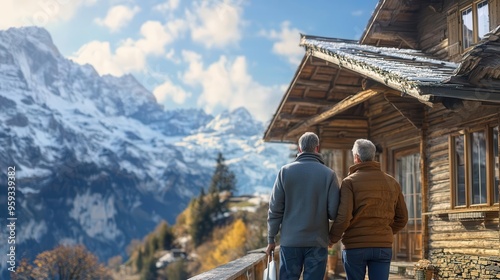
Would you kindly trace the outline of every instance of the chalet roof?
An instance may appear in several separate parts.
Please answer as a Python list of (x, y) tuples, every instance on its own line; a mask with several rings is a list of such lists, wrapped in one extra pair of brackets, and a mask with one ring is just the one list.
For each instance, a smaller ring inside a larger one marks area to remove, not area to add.
[(377, 46), (415, 49), (417, 47), (418, 35), (415, 27), (418, 21), (418, 12), (423, 5), (428, 5), (430, 8), (439, 10), (442, 4), (431, 0), (380, 0), (377, 4), (360, 39), (360, 44), (367, 44)]
[(500, 82), (498, 81), (500, 78), (500, 25), (497, 28), (491, 31), (477, 44), (467, 52), (465, 53), (461, 63), (456, 70), (454, 74), (447, 83), (457, 83), (470, 86), (494, 88), (500, 88)]
[(413, 96), (424, 102), (429, 100), (429, 93), (421, 90), (421, 87), (438, 85), (449, 78), (458, 65), (456, 63), (438, 60), (430, 58), (420, 51), (409, 49), (403, 49), (362, 45), (349, 40), (343, 40), (312, 36), (302, 35), (301, 43), (311, 55), (322, 58), (335, 64), (342, 68), (346, 68), (395, 89)]
[(352, 145), (346, 137), (364, 137), (368, 127), (369, 117), (366, 113), (370, 105), (381, 101), (388, 102), (415, 127), (422, 128), (424, 107), (439, 103), (454, 110), (464, 99), (489, 103), (500, 102), (500, 27), (488, 34), (486, 38), (466, 53), (460, 64), (434, 58), (417, 49), (419, 37), (415, 27), (419, 21), (419, 12), (425, 8), (439, 13), (443, 12), (444, 1), (424, 0), (380, 0), (377, 5), (359, 41), (301, 35), (300, 44), (306, 51), (301, 63), (264, 135), (265, 141), (295, 142), (302, 131), (320, 131), (335, 138), (335, 143), (328, 143), (333, 146)]
[[(471, 54), (461, 65), (451, 62), (434, 59), (417, 50), (388, 47), (379, 47), (360, 44), (356, 41), (305, 35), (301, 35), (300, 45), (305, 47), (306, 51), (294, 77), (264, 135), (265, 141), (294, 142), (301, 132), (320, 127), (328, 127), (330, 133), (344, 133), (347, 127), (351, 128), (350, 134), (354, 135), (359, 128), (368, 126), (364, 113), (367, 100), (374, 98), (384, 98), (389, 101), (418, 128), (421, 124), (422, 119), (413, 113), (422, 111), (422, 106), (432, 106), (437, 102), (448, 102), (456, 99), (492, 102), (500, 102), (500, 87), (479, 88), (467, 82), (457, 82), (452, 79), (464, 78), (457, 75), (470, 74), (475, 70), (484, 69), (477, 66), (486, 63), (490, 59), (479, 59)], [(492, 43), (495, 36), (491, 36), (489, 48), (497, 48)], [(484, 56), (484, 50), (482, 58), (488, 58), (491, 56)]]

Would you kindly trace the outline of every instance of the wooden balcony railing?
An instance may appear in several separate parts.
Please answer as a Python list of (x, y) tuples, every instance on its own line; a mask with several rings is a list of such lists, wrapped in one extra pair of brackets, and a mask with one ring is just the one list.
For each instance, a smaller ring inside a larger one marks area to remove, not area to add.
[[(265, 252), (265, 248), (260, 249), (248, 252), (247, 255), (208, 271), (190, 278), (187, 280), (258, 280), (262, 280), (264, 269), (266, 268), (267, 256)], [(279, 247), (277, 247), (274, 255), (277, 268), (278, 267), (279, 255)]]

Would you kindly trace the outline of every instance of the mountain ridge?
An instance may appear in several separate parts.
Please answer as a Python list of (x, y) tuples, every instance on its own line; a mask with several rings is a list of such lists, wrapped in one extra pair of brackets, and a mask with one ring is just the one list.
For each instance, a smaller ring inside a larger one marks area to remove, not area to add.
[[(63, 57), (53, 44), (49, 33), (40, 27), (0, 30), (0, 170), (7, 170), (7, 166), (17, 166), (17, 188), (16, 197), (19, 207), (16, 213), (21, 224), (18, 234), (19, 256), (31, 257), (60, 243), (69, 244), (82, 243), (102, 260), (124, 253), (125, 247), (133, 238), (141, 238), (153, 229), (160, 220), (166, 220), (172, 224), (191, 198), (197, 195), (201, 188), (206, 188), (212, 174), (217, 153), (223, 153), (229, 168), (236, 173), (238, 193), (269, 192), (279, 167), (288, 161), (288, 147), (263, 143), (263, 124), (255, 120), (244, 107), (212, 116), (199, 109), (188, 109), (165, 111), (152, 94), (131, 75), (119, 77), (99, 76), (92, 66), (77, 64)], [(0, 201), (6, 201), (6, 193), (0, 192)], [(6, 183), (6, 173), (1, 172), (0, 180)]]

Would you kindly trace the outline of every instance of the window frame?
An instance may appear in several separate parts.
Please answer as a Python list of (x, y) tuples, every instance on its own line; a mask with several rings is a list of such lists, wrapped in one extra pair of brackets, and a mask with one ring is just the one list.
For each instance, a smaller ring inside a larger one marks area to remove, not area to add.
[[(451, 209), (462, 209), (481, 208), (498, 205), (498, 201), (494, 201), (495, 195), (493, 192), (495, 191), (495, 158), (493, 154), (494, 151), (493, 138), (494, 127), (500, 128), (498, 124), (490, 124), (468, 129), (464, 129), (449, 135), (450, 186), (451, 200)], [(471, 141), (472, 133), (481, 132), (485, 132), (486, 140), (486, 184), (486, 202), (479, 204), (472, 204), (472, 198), (473, 187), (472, 182), (472, 154)], [(456, 149), (455, 140), (456, 136), (464, 136), (464, 141), (463, 145), (464, 147), (465, 197), (465, 205), (456, 205), (457, 184), (456, 180), (457, 176), (456, 169), (457, 164), (455, 154)]]
[[(409, 155), (419, 154), (419, 158), (418, 167), (422, 173), (420, 166), (421, 158), (420, 151), (418, 146), (414, 146), (406, 149), (399, 150), (394, 152), (393, 154), (394, 162), (394, 176), (398, 182), (401, 186), (402, 188), (402, 182), (399, 181), (399, 175), (398, 160), (404, 157), (411, 156)], [(417, 216), (412, 218), (415, 220), (420, 219), (420, 222), (422, 222), (422, 209), (420, 209), (420, 213), (414, 209), (413, 213)], [(420, 173), (418, 177), (418, 181), (420, 185), (420, 204), (422, 200), (422, 184), (421, 175), (423, 174), (421, 173)], [(417, 193), (414, 193), (413, 196), (416, 197)], [(406, 196), (405, 192), (403, 194)]]
[[(479, 42), (481, 38), (478, 39), (479, 26), (478, 11), (478, 7), (480, 3), (486, 2), (488, 6), (488, 21), (491, 21), (490, 8), (490, 0), (474, 0), (469, 4), (459, 9), (458, 17), (459, 19), (459, 33), (460, 43), (462, 51), (466, 51), (470, 49)], [(463, 27), (464, 25), (463, 21), (462, 14), (467, 9), (472, 9), (472, 41), (469, 47), (464, 47), (464, 31)]]

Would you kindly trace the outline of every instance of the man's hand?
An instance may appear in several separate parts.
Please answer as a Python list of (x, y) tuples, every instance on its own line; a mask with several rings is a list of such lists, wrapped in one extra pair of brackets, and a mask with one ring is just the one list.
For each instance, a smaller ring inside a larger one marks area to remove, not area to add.
[(269, 257), (271, 254), (271, 252), (275, 250), (276, 245), (275, 243), (271, 243), (270, 245), (269, 243), (266, 249), (266, 253)]

